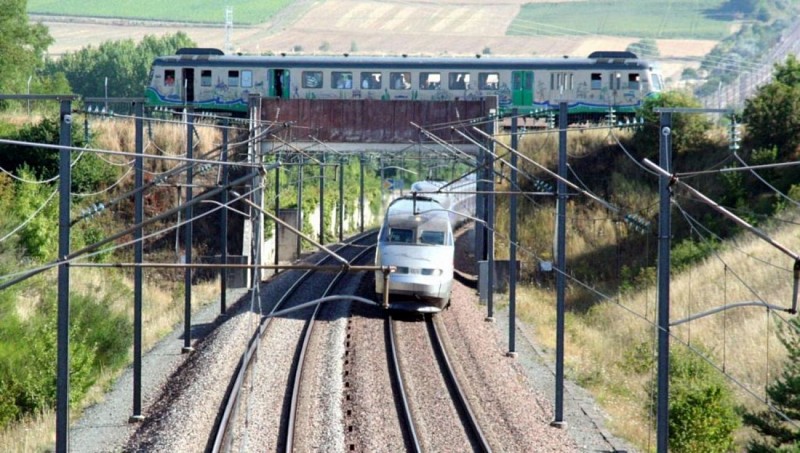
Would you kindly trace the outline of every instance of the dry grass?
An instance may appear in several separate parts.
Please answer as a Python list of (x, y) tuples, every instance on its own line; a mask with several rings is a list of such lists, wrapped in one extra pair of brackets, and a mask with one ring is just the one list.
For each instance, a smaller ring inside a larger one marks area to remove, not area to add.
[(0, 431), (0, 451), (11, 453), (23, 453), (51, 451), (55, 443), (55, 427), (56, 419), (54, 411), (46, 411), (33, 417), (27, 417), (19, 423), (8, 426)]
[[(183, 156), (186, 152), (186, 127), (179, 124), (153, 121), (144, 126), (145, 154), (169, 156)], [(94, 138), (93, 146), (102, 149), (131, 152), (135, 151), (134, 120), (122, 118), (96, 120), (89, 124)], [(221, 144), (221, 135), (218, 128), (210, 127), (198, 121), (195, 128), (197, 135), (193, 138), (195, 156), (207, 153)], [(173, 168), (178, 165), (177, 161), (146, 159), (145, 165), (147, 170), (153, 172), (162, 172)], [(125, 157), (114, 157), (114, 162), (119, 163), (131, 160)]]
[[(654, 376), (656, 354), (653, 349), (655, 330), (656, 288), (651, 286), (634, 292), (613, 296), (613, 300), (601, 301), (585, 314), (567, 314), (565, 356), (567, 376), (589, 389), (610, 416), (610, 428), (618, 435), (630, 440), (644, 450), (653, 448), (654, 422), (645, 403), (648, 399), (648, 386)], [(747, 237), (727, 242), (723, 251), (691, 269), (672, 277), (671, 288), (671, 321), (727, 304), (761, 299), (771, 304), (789, 306), (791, 302), (791, 260), (761, 240)], [(770, 316), (764, 308), (737, 308), (672, 328), (672, 348), (698, 347), (710, 352), (710, 360), (726, 372), (739, 404), (750, 409), (764, 410), (764, 406), (748, 392), (764, 398), (764, 387), (778, 376), (787, 354), (775, 335), (776, 326), (789, 316), (783, 314)], [(547, 351), (554, 352), (556, 311), (553, 292), (539, 287), (524, 287), (518, 293), (518, 312), (521, 319), (534, 326), (537, 339)], [(800, 249), (800, 237), (793, 226), (774, 231), (772, 237), (792, 250)], [(636, 356), (650, 367), (643, 372), (635, 372)], [(755, 294), (734, 276), (739, 275)], [(743, 388), (734, 384), (734, 380), (742, 383)]]
[[(568, 245), (568, 256), (579, 256), (601, 247), (616, 244), (627, 231), (619, 228), (604, 206), (586, 201), (579, 204), (570, 201), (568, 207), (570, 239)], [(519, 259), (523, 261), (523, 268), (536, 269), (537, 258), (552, 260), (554, 229), (553, 214), (554, 198), (550, 196), (534, 196), (530, 198), (541, 206), (534, 206), (532, 201), (519, 198), (518, 221), (526, 227), (518, 229), (518, 242), (533, 254), (520, 254)], [(520, 151), (533, 161), (554, 171), (557, 167), (558, 151), (558, 133), (553, 131), (536, 131), (522, 137), (519, 146)], [(591, 155), (594, 150), (601, 149), (609, 143), (608, 131), (604, 129), (579, 129), (578, 133), (569, 132), (567, 146), (571, 162)], [(508, 258), (508, 243), (502, 235), (508, 233), (508, 215), (497, 215), (497, 230), (503, 234), (497, 236), (496, 254), (498, 258)], [(557, 180), (532, 163), (519, 159), (520, 172), (530, 174), (556, 188)], [(649, 202), (639, 192), (625, 188), (614, 193), (630, 193), (636, 196), (636, 200), (613, 200), (625, 206), (635, 206)], [(499, 195), (496, 199), (498, 213), (508, 213), (508, 197)], [(531, 181), (520, 176), (518, 180), (524, 191), (538, 191)], [(498, 190), (510, 190), (509, 184), (505, 179), (498, 186)], [(627, 137), (630, 131), (615, 131), (618, 136)], [(504, 168), (503, 173), (508, 177), (510, 169)], [(498, 149), (499, 154), (503, 154), (503, 150)], [(588, 200), (582, 196), (581, 201)]]

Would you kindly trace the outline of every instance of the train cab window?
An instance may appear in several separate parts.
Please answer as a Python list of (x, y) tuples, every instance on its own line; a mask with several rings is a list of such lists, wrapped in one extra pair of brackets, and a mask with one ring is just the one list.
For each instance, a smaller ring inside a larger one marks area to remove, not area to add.
[(464, 90), (469, 89), (470, 73), (466, 72), (450, 72), (449, 75), (449, 89), (454, 90)]
[(323, 88), (323, 73), (320, 71), (302, 71), (302, 87), (308, 89), (316, 89)]
[(628, 89), (639, 90), (640, 88), (640, 75), (637, 73), (629, 73), (628, 76)]
[(164, 73), (164, 84), (167, 86), (173, 86), (175, 83), (175, 70), (165, 70)]
[(444, 245), (445, 239), (445, 232), (441, 231), (429, 231), (422, 231), (419, 238), (419, 242), (423, 244), (438, 245)]
[(353, 76), (352, 72), (347, 72), (333, 71), (331, 74), (331, 88), (342, 89), (352, 89)]
[(499, 87), (499, 73), (495, 72), (479, 72), (479, 81), (480, 89), (485, 90), (497, 90)]
[(202, 70), (201, 73), (201, 86), (208, 87), (212, 86), (212, 71), (210, 70)]
[(391, 88), (397, 90), (407, 90), (411, 89), (411, 72), (390, 72), (390, 80)]
[(252, 71), (248, 70), (244, 70), (242, 71), (241, 72), (241, 86), (244, 87), (248, 88), (253, 86), (252, 79)]
[(657, 73), (652, 73), (651, 76), (651, 81), (653, 90), (658, 92), (662, 90), (664, 85), (664, 83), (661, 74)]
[(389, 235), (389, 242), (402, 243), (413, 243), (414, 231), (411, 229), (391, 228)]
[(600, 73), (591, 73), (591, 89), (596, 90), (598, 90), (602, 88), (602, 74)]
[(441, 74), (437, 72), (421, 72), (420, 75), (420, 81), (419, 85), (421, 90), (436, 90), (440, 88), (441, 84)]
[(239, 71), (231, 70), (232, 71), (228, 71), (228, 86), (233, 87), (238, 87), (239, 85)]
[(382, 81), (382, 73), (378, 72), (361, 72), (361, 89), (381, 89)]

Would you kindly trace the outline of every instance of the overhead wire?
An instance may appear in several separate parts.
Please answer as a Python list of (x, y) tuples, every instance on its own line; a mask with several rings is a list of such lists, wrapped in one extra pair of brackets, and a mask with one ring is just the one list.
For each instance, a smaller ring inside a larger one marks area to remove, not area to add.
[[(720, 243), (721, 243), (725, 240), (709, 228), (696, 219), (683, 208), (676, 200), (674, 203), (687, 221), (691, 226), (693, 231), (698, 231), (698, 236), (703, 237), (696, 228), (702, 229), (708, 235), (713, 236), (714, 239)], [(727, 241), (728, 245), (741, 253), (748, 258), (756, 260), (765, 265), (791, 273), (791, 269), (777, 265), (768, 260), (759, 258), (746, 252), (737, 246), (735, 242)], [(690, 199), (690, 201), (698, 202), (700, 201)]]
[(96, 256), (133, 245), (151, 238), (163, 235), (202, 218), (222, 209), (228, 209), (241, 214), (241, 212), (231, 207), (230, 205), (248, 196), (256, 191), (264, 187), (262, 186), (257, 186), (228, 200), (227, 204), (220, 203), (216, 206), (206, 211), (196, 214), (190, 219), (185, 219), (150, 233), (145, 234), (139, 239), (135, 239), (91, 252), (87, 253), (66, 261), (67, 263), (81, 262), (81, 259), (90, 259)]

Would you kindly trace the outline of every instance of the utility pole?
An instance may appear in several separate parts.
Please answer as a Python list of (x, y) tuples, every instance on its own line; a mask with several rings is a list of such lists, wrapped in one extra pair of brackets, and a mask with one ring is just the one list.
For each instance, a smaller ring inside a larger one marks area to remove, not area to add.
[(562, 101), (559, 105), (559, 148), (557, 194), (556, 256), (556, 303), (557, 307), (556, 334), (556, 378), (555, 401), (555, 418), (551, 425), (561, 428), (566, 428), (563, 413), (564, 350), (565, 306), (566, 266), (566, 215), (567, 193), (566, 181), (567, 175), (567, 126), (568, 120), (566, 103)]
[[(57, 355), (56, 422), (56, 452), (61, 453), (67, 453), (69, 446), (69, 371), (70, 365), (69, 340), (70, 300), (69, 294), (70, 276), (68, 262), (62, 262), (58, 267)], [(71, 146), (71, 100), (61, 100), (60, 111), (60, 145), (64, 146), (59, 151), (59, 238), (58, 255), (60, 259), (65, 259), (70, 253), (70, 218), (71, 184), (71, 153), (68, 147)]]

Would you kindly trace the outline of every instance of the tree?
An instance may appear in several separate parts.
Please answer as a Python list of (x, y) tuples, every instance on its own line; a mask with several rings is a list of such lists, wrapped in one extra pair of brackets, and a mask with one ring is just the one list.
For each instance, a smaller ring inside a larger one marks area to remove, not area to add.
[[(646, 157), (658, 156), (660, 133), (660, 116), (654, 109), (661, 107), (683, 107), (696, 108), (700, 107), (700, 102), (689, 93), (684, 91), (670, 91), (661, 93), (658, 97), (645, 99), (640, 113), (645, 121), (644, 127), (637, 131), (634, 136), (634, 142), (637, 150)], [(673, 150), (676, 155), (680, 155), (693, 151), (701, 150), (707, 142), (706, 134), (712, 125), (703, 115), (687, 113), (683, 114), (677, 113), (672, 115), (672, 138)]]
[(56, 61), (48, 61), (45, 70), (48, 75), (53, 76), (63, 73), (75, 93), (88, 97), (102, 97), (106, 95), (106, 77), (109, 97), (127, 97), (142, 96), (149, 81), (149, 70), (155, 56), (174, 54), (179, 48), (195, 46), (194, 42), (183, 32), (158, 38), (148, 34), (137, 44), (131, 39), (116, 41), (106, 41), (97, 47), (89, 46), (73, 53), (68, 53)]
[(800, 143), (800, 63), (795, 55), (789, 55), (783, 64), (775, 64), (774, 77), (771, 83), (761, 86), (758, 90), (756, 96), (746, 100), (743, 116), (744, 121), (747, 125), (747, 133), (744, 142), (752, 149), (778, 147), (779, 159), (784, 160), (796, 160)]
[(748, 16), (753, 14), (759, 6), (762, 0), (728, 0), (719, 7), (720, 11), (732, 14), (736, 14)]
[(3, 0), (0, 9), (0, 92), (7, 93), (22, 93), (26, 91), (28, 80), (43, 63), (43, 56), (47, 48), (53, 41), (46, 27), (41, 24), (31, 24), (27, 15), (27, 0)]
[(647, 38), (636, 42), (628, 46), (626, 50), (634, 53), (639, 57), (645, 59), (651, 59), (659, 57), (660, 53), (658, 49), (657, 44), (655, 40), (651, 38)]
[(800, 331), (800, 319), (792, 318), (787, 325), (782, 325), (778, 332), (779, 339), (786, 348), (789, 354), (779, 378), (767, 387), (767, 393), (770, 403), (777, 410), (766, 410), (755, 413), (745, 413), (744, 418), (745, 424), (751, 426), (763, 436), (762, 440), (751, 441), (747, 451), (754, 452), (796, 451), (800, 450), (800, 429), (793, 429), (777, 411), (787, 416), (796, 425), (800, 420)]

